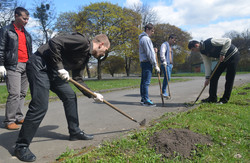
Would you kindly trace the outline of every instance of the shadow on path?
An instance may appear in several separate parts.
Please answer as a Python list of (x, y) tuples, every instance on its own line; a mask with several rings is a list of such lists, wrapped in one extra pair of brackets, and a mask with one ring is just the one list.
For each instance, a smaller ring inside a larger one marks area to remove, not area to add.
[(117, 133), (121, 133), (133, 130), (132, 127), (131, 129), (121, 130), (113, 131), (98, 133), (93, 133), (93, 135), (103, 135)]
[[(9, 130), (5, 129), (5, 126), (2, 122), (0, 127), (2, 130), (6, 130), (6, 132), (1, 134), (0, 135), (0, 146), (2, 146), (4, 148), (12, 155), (14, 151), (15, 143), (17, 139), (19, 132), (19, 130)], [(51, 131), (57, 128), (59, 127), (57, 126), (50, 125), (48, 126), (44, 126), (39, 128), (35, 136), (36, 137), (38, 137), (47, 138), (47, 139), (35, 141), (31, 141), (34, 142), (52, 141), (56, 139), (64, 140), (68, 140), (68, 135), (65, 135)], [(0, 116), (0, 120), (2, 121), (3, 117), (4, 116)]]

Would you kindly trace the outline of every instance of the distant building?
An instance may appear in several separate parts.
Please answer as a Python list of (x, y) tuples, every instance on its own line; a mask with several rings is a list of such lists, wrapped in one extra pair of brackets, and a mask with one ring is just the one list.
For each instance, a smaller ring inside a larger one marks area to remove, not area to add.
[[(204, 73), (205, 71), (205, 67), (203, 62), (199, 62), (201, 63), (197, 63), (192, 65), (192, 69), (193, 71), (198, 73), (199, 72), (200, 72)], [(212, 61), (212, 71), (216, 65), (218, 61)]]

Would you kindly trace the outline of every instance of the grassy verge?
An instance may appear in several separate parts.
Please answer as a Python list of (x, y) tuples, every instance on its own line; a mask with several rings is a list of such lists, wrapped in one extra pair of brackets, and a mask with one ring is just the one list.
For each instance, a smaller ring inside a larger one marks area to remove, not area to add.
[[(69, 149), (58, 158), (58, 161), (67, 162), (127, 162), (226, 162), (224, 163), (233, 162), (250, 162), (249, 148), (250, 142), (249, 143), (250, 133), (250, 121), (249, 117), (250, 113), (250, 83), (234, 89), (229, 103), (221, 105), (217, 104), (201, 104), (196, 108), (186, 112), (180, 113), (167, 113), (159, 119), (152, 122), (152, 126), (143, 130), (139, 130), (131, 132), (119, 139), (104, 143), (98, 148), (90, 147), (86, 148), (81, 151), (75, 151)], [(179, 156), (169, 159), (163, 158), (152, 149), (148, 147), (148, 143), (149, 137), (153, 135), (153, 133), (167, 128), (187, 128), (192, 131), (198, 133), (211, 136), (213, 143), (211, 146), (206, 146), (198, 145), (199, 149), (193, 152), (193, 157), (189, 159), (184, 159)]]
[[(199, 76), (200, 77), (204, 77), (204, 73), (177, 73), (170, 75), (173, 77), (194, 77)], [(250, 73), (250, 72), (237, 72), (238, 76), (240, 74), (246, 74)], [(222, 75), (225, 76), (226, 72), (223, 72)]]
[[(135, 88), (140, 86), (140, 79), (114, 79), (110, 80), (91, 80), (85, 81), (85, 82), (92, 91), (96, 91), (97, 92), (102, 90), (103, 91), (107, 90), (106, 91), (119, 88), (126, 88), (130, 87)], [(6, 103), (8, 94), (7, 89), (5, 85), (1, 86), (0, 87), (0, 92), (1, 96), (0, 97), (0, 104), (4, 104)], [(78, 89), (70, 83), (70, 84), (72, 88), (76, 93), (80, 93), (80, 95), (82, 95)], [(152, 78), (151, 83), (152, 85), (157, 84), (158, 84), (158, 79), (156, 79)], [(26, 99), (28, 102), (31, 98), (30, 92), (29, 89), (27, 95), (25, 99)], [(185, 81), (187, 81), (184, 79), (174, 79), (170, 81), (172, 82)], [(55, 93), (51, 92), (50, 93), (50, 97), (57, 97), (57, 95)]]

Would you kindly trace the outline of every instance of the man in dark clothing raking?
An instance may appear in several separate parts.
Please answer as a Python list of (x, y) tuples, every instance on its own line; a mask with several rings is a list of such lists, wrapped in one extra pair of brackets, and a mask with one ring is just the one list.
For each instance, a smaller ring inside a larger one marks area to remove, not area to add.
[[(48, 108), (49, 90), (55, 92), (63, 103), (68, 126), (69, 133), (70, 135), (69, 140), (89, 140), (93, 139), (93, 135), (89, 135), (80, 130), (79, 125), (77, 106), (77, 100), (75, 92), (71, 88), (68, 82), (69, 78), (68, 70), (72, 70), (72, 78), (82, 84), (83, 84), (82, 73), (92, 54), (96, 58), (104, 56), (106, 51), (110, 48), (110, 43), (108, 37), (103, 34), (97, 35), (91, 42), (86, 36), (79, 33), (74, 33), (72, 34), (62, 35), (52, 39), (46, 44), (41, 46), (34, 55), (31, 56), (27, 64), (27, 74), (30, 85), (30, 90), (32, 98), (25, 118), (16, 143), (15, 151), (15, 155), (19, 160), (24, 161), (31, 162), (36, 160), (36, 156), (29, 150), (29, 146), (39, 126), (45, 115)], [(95, 93), (96, 97), (92, 97), (97, 101), (102, 102), (104, 97), (101, 94)], [(83, 93), (90, 98), (92, 96), (82, 90)]]
[(214, 73), (214, 74), (210, 80), (209, 97), (205, 99), (202, 100), (202, 102), (208, 102), (213, 103), (217, 102), (217, 92), (218, 82), (219, 78), (225, 69), (226, 69), (226, 80), (224, 93), (222, 97), (221, 99), (220, 97), (219, 103), (223, 104), (228, 102), (230, 98), (231, 93), (233, 86), (234, 81), (236, 72), (236, 68), (238, 64), (240, 58), (238, 50), (232, 43), (231, 45), (231, 39), (227, 38), (215, 39), (217, 38), (210, 38), (204, 41), (200, 42), (199, 42), (195, 40), (189, 42), (188, 47), (192, 52), (197, 52), (201, 54), (204, 63), (205, 69), (205, 73), (206, 79), (204, 84), (206, 87), (209, 83), (209, 79), (212, 71), (211, 68), (212, 62), (212, 58), (218, 58), (220, 63), (220, 64)]

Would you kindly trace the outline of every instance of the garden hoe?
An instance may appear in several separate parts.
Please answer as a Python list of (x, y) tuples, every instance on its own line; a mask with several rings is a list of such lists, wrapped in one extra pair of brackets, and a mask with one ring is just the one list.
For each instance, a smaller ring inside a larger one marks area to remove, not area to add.
[[(102, 101), (109, 106), (114, 109), (118, 112), (120, 113), (131, 120), (137, 123), (139, 123), (139, 125), (143, 127), (144, 126), (146, 125), (146, 119), (145, 119), (140, 122), (139, 122), (125, 113), (123, 112), (119, 109), (107, 101), (105, 100)], [(97, 96), (91, 91), (82, 85), (71, 78), (70, 77), (69, 81), (78, 87), (82, 89), (86, 92), (90, 94), (95, 97)]]
[[(161, 100), (162, 100), (162, 106), (164, 106), (164, 98), (163, 98), (162, 88), (161, 88), (160, 73), (157, 72), (157, 75), (158, 75), (159, 88), (160, 87), (160, 95), (161, 95)], [(158, 59), (156, 54), (156, 61), (158, 65)], [(157, 54), (157, 53), (156, 53)]]
[(160, 89), (160, 93), (162, 102), (162, 106), (164, 106), (164, 100), (162, 92), (161, 84), (160, 77), (160, 73), (157, 73), (158, 77), (159, 85)]

